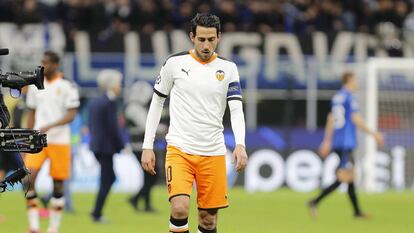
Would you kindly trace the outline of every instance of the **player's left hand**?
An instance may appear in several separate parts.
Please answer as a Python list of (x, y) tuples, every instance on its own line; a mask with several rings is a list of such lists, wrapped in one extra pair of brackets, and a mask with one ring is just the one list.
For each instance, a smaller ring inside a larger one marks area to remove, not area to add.
[(238, 144), (235, 148), (232, 155), (232, 163), (235, 163), (236, 161), (236, 171), (239, 172), (243, 170), (246, 167), (248, 158), (245, 148), (243, 145)]

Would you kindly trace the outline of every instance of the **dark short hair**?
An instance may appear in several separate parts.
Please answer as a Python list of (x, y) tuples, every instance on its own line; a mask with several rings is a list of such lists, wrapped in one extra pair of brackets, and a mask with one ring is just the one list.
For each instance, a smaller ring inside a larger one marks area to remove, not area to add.
[(217, 35), (219, 34), (221, 30), (220, 21), (219, 17), (216, 16), (216, 15), (205, 13), (197, 13), (197, 14), (191, 21), (191, 30), (194, 36), (195, 34), (196, 36), (196, 30), (197, 26), (208, 27), (206, 28), (215, 27), (217, 31)]
[(348, 83), (351, 78), (355, 76), (355, 74), (354, 73), (350, 71), (347, 71), (343, 73), (341, 79), (342, 85), (344, 85)]
[(49, 50), (49, 51), (44, 52), (44, 56), (48, 56), (51, 62), (55, 64), (59, 64), (60, 60), (60, 58), (58, 54), (54, 52)]

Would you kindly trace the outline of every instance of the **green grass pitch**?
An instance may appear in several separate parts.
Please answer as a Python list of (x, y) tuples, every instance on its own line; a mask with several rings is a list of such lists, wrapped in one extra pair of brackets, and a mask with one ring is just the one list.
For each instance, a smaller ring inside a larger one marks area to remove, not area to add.
[[(400, 193), (392, 192), (381, 194), (359, 194), (362, 208), (373, 216), (368, 220), (356, 220), (352, 218), (351, 206), (347, 195), (338, 192), (328, 198), (320, 206), (318, 219), (314, 220), (310, 219), (305, 203), (314, 193), (297, 193), (290, 190), (284, 189), (269, 193), (256, 193), (252, 194), (246, 193), (240, 188), (234, 188), (229, 191), (230, 207), (220, 211), (219, 216), (218, 232), (223, 233), (349, 233), (408, 233), (414, 232), (414, 223), (413, 219), (414, 209), (414, 193), (409, 191)], [(164, 187), (160, 186), (155, 188), (153, 195), (155, 207), (159, 212), (152, 214), (146, 214), (142, 212), (135, 213), (126, 201), (128, 194), (120, 193), (112, 193), (103, 212), (111, 223), (98, 225), (91, 222), (89, 215), (95, 196), (91, 194), (75, 193), (74, 198), (76, 214), (64, 214), (61, 233), (128, 233), (132, 232), (147, 233), (168, 233), (169, 207)], [(27, 231), (27, 223), (24, 200), (21, 192), (7, 192), (0, 195), (0, 214), (6, 218), (0, 225), (0, 233), (22, 233)], [(190, 221), (190, 230), (195, 233), (197, 224), (195, 198), (192, 198)], [(42, 232), (46, 232), (47, 220), (42, 220)]]

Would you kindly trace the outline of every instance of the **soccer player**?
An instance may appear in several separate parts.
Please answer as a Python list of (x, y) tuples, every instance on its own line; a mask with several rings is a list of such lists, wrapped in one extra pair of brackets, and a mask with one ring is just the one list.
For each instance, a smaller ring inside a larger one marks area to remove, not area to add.
[(35, 183), (38, 172), (46, 159), (50, 160), (50, 174), (53, 179), (53, 196), (50, 202), (51, 207), (48, 233), (54, 233), (58, 232), (61, 220), (61, 212), (65, 202), (63, 194), (64, 186), (62, 182), (70, 177), (70, 164), (71, 160), (70, 141), (70, 132), (69, 123), (75, 118), (79, 104), (79, 96), (77, 86), (73, 83), (63, 78), (63, 74), (58, 70), (59, 66), (59, 57), (55, 52), (48, 51), (43, 54), (42, 61), (45, 77), (44, 90), (39, 91), (34, 87), (30, 85), (27, 95), (27, 107), (30, 109), (28, 113), (28, 128), (33, 128), (47, 134), (48, 145), (39, 154), (27, 154), (25, 157), (25, 163), (32, 173), (25, 179), (25, 184), (29, 189), (26, 197), (28, 218), (29, 222), (29, 232), (34, 233), (39, 232), (40, 228), (37, 194), (35, 188)]
[(227, 102), (230, 109), (232, 127), (236, 144), (232, 155), (235, 162), (237, 171), (241, 171), (246, 166), (247, 158), (245, 147), (245, 126), (238, 70), (234, 63), (218, 56), (215, 51), (221, 36), (220, 29), (220, 21), (217, 16), (209, 14), (197, 14), (191, 21), (191, 27), (190, 38), (194, 45), (194, 49), (173, 55), (166, 59), (154, 87), (154, 91), (147, 118), (142, 157), (142, 167), (151, 174), (155, 174), (155, 155), (153, 151), (153, 143), (165, 98), (170, 94), (170, 124), (168, 133), (166, 137), (168, 143), (165, 166), (167, 186), (171, 208), (169, 229), (169, 233), (184, 232), (189, 232), (188, 224), (189, 204), (194, 180), (196, 184), (198, 212), (199, 219), (198, 232), (205, 233), (215, 233), (219, 208), (228, 208), (225, 158), (226, 150), (224, 140), (222, 120)]
[(317, 206), (326, 196), (332, 192), (342, 183), (348, 183), (348, 194), (350, 198), (354, 212), (356, 218), (363, 218), (367, 216), (360, 209), (356, 195), (354, 181), (355, 177), (353, 152), (357, 145), (356, 127), (368, 134), (373, 136), (378, 145), (382, 146), (384, 142), (382, 134), (367, 127), (363, 119), (359, 113), (358, 104), (356, 99), (353, 93), (358, 90), (358, 83), (355, 74), (350, 72), (345, 72), (342, 76), (342, 88), (333, 96), (331, 103), (331, 111), (328, 115), (326, 123), (324, 138), (319, 150), (321, 156), (326, 157), (332, 150), (340, 157), (340, 162), (337, 168), (336, 173), (337, 180), (332, 184), (326, 188), (315, 198), (308, 203), (312, 217), (316, 217), (316, 210)]

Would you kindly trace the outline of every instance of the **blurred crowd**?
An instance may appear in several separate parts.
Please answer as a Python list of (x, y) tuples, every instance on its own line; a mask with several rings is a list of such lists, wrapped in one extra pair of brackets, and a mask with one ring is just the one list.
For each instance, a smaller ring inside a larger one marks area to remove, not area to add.
[(155, 30), (187, 29), (187, 24), (196, 12), (211, 12), (217, 14), (222, 19), (223, 31), (228, 32), (235, 31), (276, 32), (281, 31), (299, 34), (311, 32), (316, 30), (326, 32), (342, 30), (372, 32), (380, 22), (390, 22), (397, 28), (414, 27), (412, 22), (414, 17), (412, 12), (413, 4), (411, 0), (0, 0), (0, 22), (12, 22), (20, 24), (50, 21), (61, 23), (65, 30), (69, 34), (77, 30), (86, 30), (90, 32), (108, 32), (115, 31), (123, 33), (129, 30), (137, 30), (143, 33), (151, 33)]

